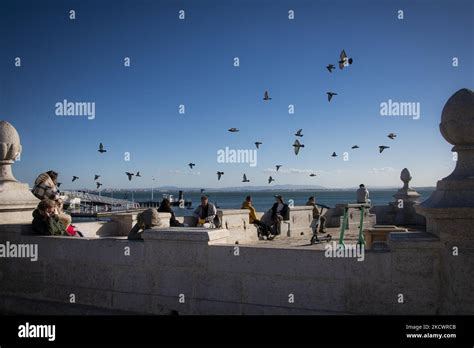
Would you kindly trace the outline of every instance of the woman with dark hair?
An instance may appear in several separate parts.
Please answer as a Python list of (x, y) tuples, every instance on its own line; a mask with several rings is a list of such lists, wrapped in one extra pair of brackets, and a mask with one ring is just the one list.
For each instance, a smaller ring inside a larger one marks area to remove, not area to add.
[(183, 227), (184, 225), (179, 222), (176, 218), (169, 199), (165, 198), (164, 197), (158, 209), (158, 212), (170, 213), (171, 215), (170, 222), (170, 226), (173, 227)]
[(272, 233), (267, 236), (267, 240), (271, 240), (275, 238), (275, 236), (280, 235), (281, 231), (281, 221), (289, 219), (289, 207), (284, 201), (282, 195), (275, 195), (276, 201), (272, 207), (272, 208), (267, 211), (261, 218), (261, 222), (271, 228)]

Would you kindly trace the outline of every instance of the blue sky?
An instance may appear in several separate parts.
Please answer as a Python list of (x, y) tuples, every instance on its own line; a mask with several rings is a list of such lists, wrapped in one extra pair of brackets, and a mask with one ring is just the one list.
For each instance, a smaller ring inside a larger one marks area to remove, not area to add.
[[(135, 188), (161, 185), (213, 187), (240, 186), (242, 173), (246, 173), (253, 185), (264, 185), (274, 164), (283, 164), (282, 172), (275, 175), (275, 184), (312, 184), (330, 187), (354, 187), (362, 182), (369, 186), (400, 186), (400, 170), (407, 166), (413, 173), (413, 186), (431, 186), (454, 169), (451, 147), (439, 134), (440, 114), (445, 101), (458, 89), (473, 86), (473, 1), (260, 1), (2, 1), (0, 6), (0, 119), (10, 121), (19, 131), (23, 148), (22, 160), (14, 165), (14, 173), (19, 180), (32, 184), (37, 174), (50, 168), (60, 172), (60, 180), (66, 188), (94, 188), (93, 176), (100, 173), (103, 188)], [(255, 140), (263, 142), (255, 169), (246, 164), (217, 164), (217, 151), (226, 147), (233, 149), (253, 149)], [(55, 104), (64, 100), (96, 103), (96, 116), (93, 121), (83, 117), (60, 117), (55, 115)], [(389, 100), (404, 102), (420, 102), (421, 118), (380, 116), (380, 104)], [(348, 68), (329, 73), (324, 66), (337, 63), (342, 48), (355, 60)], [(303, 127), (303, 148), (297, 157), (293, 152), (294, 132)], [(140, 170), (143, 176), (129, 182), (124, 172)], [(328, 104), (326, 91), (334, 91), (339, 94)], [(100, 141), (109, 151), (102, 155), (97, 152)], [(22, 57), (22, 67), (14, 67), (14, 57)], [(123, 57), (131, 57), (131, 67), (123, 67)], [(262, 101), (264, 90), (270, 91), (271, 101)], [(394, 142), (386, 137), (390, 131), (399, 135)], [(240, 68), (233, 67), (233, 57), (240, 57)], [(378, 145), (391, 146), (382, 154), (378, 153)], [(178, 20), (178, 12), (185, 9), (186, 20)], [(180, 103), (187, 107), (184, 115), (177, 113)], [(216, 170), (226, 172), (221, 181), (217, 181)], [(70, 9), (76, 10), (76, 20), (68, 19)], [(452, 67), (452, 57), (459, 57), (459, 67)], [(288, 20), (289, 9), (295, 10), (295, 20)], [(295, 105), (295, 114), (288, 114), (288, 104)], [(397, 19), (398, 9), (404, 10), (404, 20)], [(131, 153), (131, 161), (124, 161), (124, 152)], [(238, 127), (240, 132), (228, 133), (229, 127)], [(349, 160), (344, 162), (341, 153), (349, 152)], [(192, 171), (186, 166), (190, 161), (197, 164)], [(330, 156), (334, 150), (341, 155), (335, 159)], [(71, 184), (72, 175), (81, 179)], [(317, 177), (309, 177), (309, 172), (318, 173)], [(350, 150), (356, 143), (361, 149)]]

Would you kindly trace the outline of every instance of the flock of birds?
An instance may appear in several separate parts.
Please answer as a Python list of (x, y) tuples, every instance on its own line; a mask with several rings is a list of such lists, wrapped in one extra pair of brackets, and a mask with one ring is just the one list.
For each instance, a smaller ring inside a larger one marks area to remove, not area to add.
[[(303, 129), (298, 129), (294, 135), (296, 138), (292, 146), (296, 156), (301, 152), (299, 151), (306, 146), (299, 141), (303, 136)], [(339, 57), (338, 65), (340, 70), (342, 70), (347, 66), (353, 64), (353, 59), (348, 57), (347, 56), (345, 50), (342, 50)], [(125, 172), (130, 182), (133, 177), (142, 177), (139, 171), (135, 173), (129, 172)], [(100, 175), (95, 174), (94, 181), (96, 185), (98, 191), (102, 185), (99, 181)], [(328, 101), (329, 102), (338, 94), (332, 91), (326, 92)], [(333, 64), (327, 64), (326, 68), (331, 74), (337, 67)], [(267, 102), (272, 100), (268, 91), (264, 92), (263, 100)], [(97, 151), (102, 154), (107, 152), (102, 143), (100, 143)], [(391, 147), (384, 145), (379, 145), (379, 154)], [(217, 171), (217, 180), (220, 181), (225, 172), (222, 171)], [(260, 147), (264, 143), (261, 141), (254, 141), (256, 149), (260, 149)], [(250, 182), (246, 174), (244, 173), (241, 182), (246, 183)], [(389, 139), (394, 140), (397, 136), (394, 132), (387, 135)], [(229, 128), (228, 131), (232, 133), (236, 133), (240, 131), (238, 128)], [(276, 180), (270, 175), (268, 179), (268, 184), (270, 184)], [(197, 165), (191, 162), (187, 164), (191, 170)], [(282, 166), (283, 165), (279, 164), (275, 166), (277, 173)], [(78, 176), (72, 176), (72, 182), (79, 180)], [(359, 145), (353, 145), (351, 149), (359, 149)], [(337, 153), (333, 151), (331, 157), (338, 157)], [(308, 175), (312, 177), (318, 176), (314, 173)], [(57, 186), (60, 187), (61, 183), (58, 183)], [(204, 192), (203, 188), (200, 193)]]

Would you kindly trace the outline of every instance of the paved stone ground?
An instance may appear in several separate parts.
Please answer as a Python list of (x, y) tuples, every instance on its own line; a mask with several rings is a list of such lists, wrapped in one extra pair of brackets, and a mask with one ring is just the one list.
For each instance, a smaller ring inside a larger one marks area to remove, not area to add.
[[(309, 249), (311, 250), (324, 250), (326, 243), (310, 245), (311, 235), (300, 235), (302, 236), (288, 237), (278, 237), (273, 240), (261, 240), (250, 245), (255, 246), (262, 247), (285, 248)], [(357, 244), (359, 232), (355, 231), (346, 230), (344, 234), (344, 242), (346, 245), (351, 244)], [(326, 228), (326, 234), (318, 233), (318, 239), (329, 234), (333, 237), (329, 243), (339, 242), (340, 228)], [(403, 226), (399, 226), (406, 228), (410, 231), (423, 231), (419, 227)]]

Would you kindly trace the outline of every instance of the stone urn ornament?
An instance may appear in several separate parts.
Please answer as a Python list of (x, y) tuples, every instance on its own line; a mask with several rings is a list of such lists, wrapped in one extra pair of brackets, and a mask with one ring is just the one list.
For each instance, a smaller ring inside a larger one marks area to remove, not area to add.
[(12, 170), (12, 166), (17, 158), (21, 154), (22, 148), (19, 135), (16, 129), (9, 123), (5, 121), (0, 121), (0, 225), (13, 224), (31, 223), (32, 219), (32, 213), (39, 201), (31, 192), (28, 185), (19, 182), (14, 176)]

